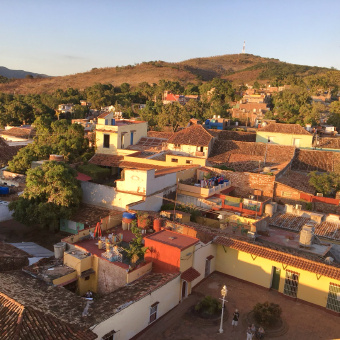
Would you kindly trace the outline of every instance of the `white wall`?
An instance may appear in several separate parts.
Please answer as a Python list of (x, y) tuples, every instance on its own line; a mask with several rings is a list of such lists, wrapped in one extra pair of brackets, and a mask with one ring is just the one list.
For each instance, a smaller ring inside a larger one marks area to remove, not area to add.
[(97, 334), (99, 340), (104, 335), (113, 330), (117, 332), (115, 335), (115, 340), (128, 340), (140, 332), (149, 325), (150, 310), (150, 306), (156, 302), (159, 302), (157, 312), (157, 319), (162, 316), (177, 305), (179, 302), (180, 280), (180, 276), (177, 277), (155, 291), (149, 294), (140, 300), (130, 305), (126, 308), (117, 313), (110, 318), (102, 322), (93, 328), (93, 332)]
[(205, 275), (205, 268), (206, 258), (211, 255), (215, 256), (214, 257), (210, 262), (210, 273), (212, 273), (215, 269), (216, 253), (217, 249), (216, 245), (215, 245), (211, 243), (205, 244), (201, 242), (200, 242), (195, 246), (195, 250), (193, 264), (193, 268), (197, 270), (201, 275), (196, 279), (192, 282), (191, 287), (193, 287), (197, 284), (202, 280), (204, 279)]
[(177, 173), (176, 172), (157, 177), (155, 177), (154, 172), (155, 174), (154, 170), (150, 170), (152, 171), (148, 171), (147, 183), (146, 194), (149, 195), (171, 186), (175, 186), (176, 184)]
[(12, 219), (12, 213), (8, 208), (8, 202), (2, 201), (0, 201), (0, 221), (4, 221)]
[(155, 211), (159, 211), (163, 203), (163, 193), (158, 193), (157, 195), (151, 196), (146, 197), (144, 201), (138, 204), (130, 206), (132, 208), (130, 209), (138, 210)]

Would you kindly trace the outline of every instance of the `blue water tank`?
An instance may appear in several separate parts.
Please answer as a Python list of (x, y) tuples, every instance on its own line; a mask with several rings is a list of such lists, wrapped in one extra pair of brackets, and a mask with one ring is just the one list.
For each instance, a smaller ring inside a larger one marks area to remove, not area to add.
[(136, 214), (134, 213), (124, 212), (122, 217), (125, 218), (130, 219), (134, 219), (136, 218)]
[(9, 187), (0, 187), (0, 195), (5, 195), (9, 194)]
[(210, 125), (210, 120), (208, 118), (205, 122), (205, 125)]

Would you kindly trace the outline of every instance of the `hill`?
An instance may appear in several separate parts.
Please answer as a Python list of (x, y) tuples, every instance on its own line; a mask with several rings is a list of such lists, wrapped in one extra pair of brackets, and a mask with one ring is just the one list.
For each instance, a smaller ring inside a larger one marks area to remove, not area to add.
[(110, 83), (117, 86), (124, 82), (129, 83), (134, 86), (142, 82), (157, 83), (162, 79), (175, 81), (179, 81), (184, 84), (191, 82), (196, 83), (210, 80), (215, 77), (231, 80), (236, 84), (249, 83), (251, 84), (257, 80), (263, 83), (279, 76), (292, 74), (296, 75), (305, 76), (316, 74), (323, 74), (330, 70), (326, 68), (298, 65), (282, 62), (277, 59), (265, 58), (248, 54), (235, 54), (201, 58), (197, 58), (184, 61), (177, 63), (170, 63), (162, 61), (158, 61), (144, 62), (139, 64), (122, 67), (100, 68), (95, 68), (88, 72), (60, 77), (51, 77), (40, 79), (17, 79), (5, 84), (0, 84), (0, 92), (27, 94), (30, 93), (50, 93), (59, 88), (64, 89), (70, 87), (82, 90), (96, 83)]
[(22, 79), (26, 77), (28, 75), (30, 75), (34, 77), (38, 77), (43, 78), (48, 77), (47, 75), (35, 73), (27, 71), (21, 70), (12, 70), (2, 66), (0, 66), (0, 76), (2, 76), (10, 79), (13, 78), (18, 79)]

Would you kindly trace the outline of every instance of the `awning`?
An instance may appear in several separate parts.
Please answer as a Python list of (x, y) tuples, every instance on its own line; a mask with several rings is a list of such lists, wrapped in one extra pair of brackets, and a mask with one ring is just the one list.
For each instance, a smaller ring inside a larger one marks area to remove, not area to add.
[(192, 267), (191, 267), (185, 271), (181, 274), (181, 279), (187, 281), (187, 282), (191, 282), (200, 276), (201, 274), (196, 270)]

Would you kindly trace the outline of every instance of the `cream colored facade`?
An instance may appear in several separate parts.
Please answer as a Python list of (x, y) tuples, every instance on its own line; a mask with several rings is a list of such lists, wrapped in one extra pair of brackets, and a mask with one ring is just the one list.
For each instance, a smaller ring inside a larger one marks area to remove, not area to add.
[(125, 340), (130, 339), (148, 326), (149, 326), (150, 316), (150, 308), (154, 303), (158, 302), (157, 309), (157, 320), (166, 313), (173, 308), (179, 303), (178, 293), (180, 288), (180, 276), (177, 276), (171, 281), (137, 301), (133, 301), (133, 303), (124, 308), (106, 320), (92, 327), (92, 331), (98, 335), (98, 339), (102, 339), (104, 335), (112, 331), (116, 331), (114, 336), (114, 340)]
[(189, 156), (193, 156), (201, 158), (208, 158), (210, 152), (213, 144), (213, 140), (212, 138), (208, 146), (202, 146), (188, 145), (182, 144), (180, 145), (168, 143), (168, 149), (172, 151), (179, 152), (181, 152), (185, 155)]
[(98, 122), (96, 126), (96, 143), (97, 153), (106, 154), (117, 154), (119, 149), (123, 149), (131, 145), (135, 144), (143, 137), (147, 137), (147, 130), (148, 126), (147, 122), (121, 119), (114, 119), (114, 113), (109, 113), (103, 118), (98, 118)]
[(312, 146), (313, 134), (308, 135), (304, 134), (303, 135), (293, 134), (280, 133), (274, 132), (267, 132), (258, 130), (256, 134), (256, 143), (268, 143), (281, 145), (294, 146), (298, 148), (311, 148)]

